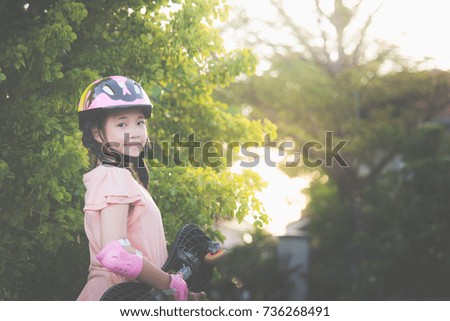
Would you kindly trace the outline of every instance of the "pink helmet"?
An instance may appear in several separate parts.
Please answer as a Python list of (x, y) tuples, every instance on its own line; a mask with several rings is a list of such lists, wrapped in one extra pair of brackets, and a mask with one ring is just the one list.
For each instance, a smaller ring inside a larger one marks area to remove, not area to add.
[(84, 124), (89, 118), (94, 117), (106, 109), (108, 110), (122, 108), (142, 107), (144, 115), (147, 119), (151, 116), (151, 112), (153, 107), (149, 98), (142, 87), (138, 83), (131, 79), (121, 76), (111, 76), (96, 80), (85, 89), (80, 99), (78, 106), (79, 125), (81, 130)]

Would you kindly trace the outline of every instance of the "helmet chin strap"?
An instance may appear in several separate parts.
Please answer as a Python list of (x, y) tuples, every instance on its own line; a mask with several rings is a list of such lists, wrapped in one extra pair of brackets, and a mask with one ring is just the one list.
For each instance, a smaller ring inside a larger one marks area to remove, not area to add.
[(146, 143), (145, 143), (143, 151), (140, 152), (138, 156), (132, 156), (125, 154), (119, 152), (113, 149), (106, 143), (104, 144), (105, 148), (104, 153), (108, 158), (112, 158), (112, 161), (104, 160), (112, 165), (119, 166), (124, 166), (129, 167), (126, 165), (132, 164), (140, 168), (146, 168), (143, 160), (148, 150), (148, 139)]
[(103, 164), (111, 165), (121, 167), (129, 167), (130, 164), (135, 164), (139, 162), (140, 155), (136, 157), (124, 154), (112, 149), (108, 143), (107, 143), (102, 146), (102, 150), (100, 160)]
[(116, 151), (111, 152), (111, 148), (104, 148), (101, 157), (97, 156), (101, 164), (108, 165), (125, 168), (129, 170), (135, 174), (135, 178), (139, 180), (144, 187), (147, 188), (148, 184), (149, 177), (147, 168), (144, 162), (145, 152), (146, 150), (144, 146), (144, 150), (137, 156), (132, 156), (123, 154)]

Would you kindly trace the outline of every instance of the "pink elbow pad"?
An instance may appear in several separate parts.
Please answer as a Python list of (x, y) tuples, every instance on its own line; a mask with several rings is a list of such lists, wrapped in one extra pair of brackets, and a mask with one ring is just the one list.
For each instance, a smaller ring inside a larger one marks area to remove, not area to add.
[(122, 246), (130, 246), (129, 240), (124, 239), (116, 240), (109, 243), (96, 255), (96, 257), (104, 267), (110, 271), (131, 279), (136, 279), (141, 272), (143, 267), (143, 260), (141, 251), (136, 251), (136, 254), (131, 254), (126, 251)]
[(172, 290), (174, 299), (178, 301), (186, 301), (188, 297), (188, 290), (187, 285), (184, 279), (179, 275), (169, 275), (171, 276), (170, 291)]

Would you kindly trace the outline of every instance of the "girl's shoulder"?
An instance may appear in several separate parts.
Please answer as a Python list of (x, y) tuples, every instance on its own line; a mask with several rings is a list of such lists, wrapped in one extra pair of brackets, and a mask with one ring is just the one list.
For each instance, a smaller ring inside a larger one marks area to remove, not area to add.
[(127, 169), (118, 167), (100, 165), (84, 175), (83, 179), (86, 190), (84, 211), (97, 211), (101, 210), (110, 204), (132, 204), (141, 202), (142, 198), (142, 192), (138, 184), (133, 178), (131, 174)]
[(92, 182), (96, 182), (106, 180), (110, 181), (114, 181), (133, 180), (131, 173), (127, 169), (119, 167), (107, 165), (100, 165), (83, 175), (83, 182), (87, 185)]

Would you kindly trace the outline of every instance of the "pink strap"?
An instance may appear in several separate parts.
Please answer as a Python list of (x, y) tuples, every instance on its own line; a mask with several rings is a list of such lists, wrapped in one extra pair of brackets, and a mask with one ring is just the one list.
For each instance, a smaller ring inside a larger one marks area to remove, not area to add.
[(171, 277), (170, 289), (176, 291), (173, 293), (173, 297), (178, 301), (186, 301), (188, 297), (188, 290), (187, 285), (185, 281), (181, 276), (177, 274), (178, 275), (170, 275)]

